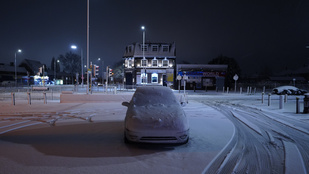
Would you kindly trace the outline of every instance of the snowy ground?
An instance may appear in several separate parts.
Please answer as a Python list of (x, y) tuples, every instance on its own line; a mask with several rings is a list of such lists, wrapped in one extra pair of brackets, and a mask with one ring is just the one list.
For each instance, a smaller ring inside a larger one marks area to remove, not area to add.
[[(309, 155), (309, 131), (308, 127), (309, 121), (309, 114), (296, 114), (295, 96), (290, 96), (283, 109), (279, 109), (279, 104), (278, 96), (272, 96), (271, 106), (267, 106), (267, 95), (263, 104), (261, 100), (261, 94), (251, 95), (241, 94), (226, 94), (206, 92), (194, 93), (189, 91), (189, 103), (184, 109), (189, 119), (191, 130), (189, 143), (184, 145), (165, 145), (123, 144), (123, 121), (126, 110), (119, 101), (99, 103), (59, 103), (59, 100), (53, 100), (44, 105), (42, 100), (33, 101), (29, 106), (26, 100), (18, 100), (15, 106), (11, 105), (11, 100), (0, 101), (0, 174), (15, 173), (147, 173), (260, 173), (308, 173)], [(301, 113), (304, 104), (301, 102)]]
[[(123, 122), (126, 108), (121, 106), (121, 102), (89, 103), (59, 103), (59, 101), (48, 101), (48, 104), (43, 104), (43, 101), (32, 101), (32, 105), (28, 105), (26, 100), (19, 100), (14, 107), (9, 100), (0, 102), (0, 167), (0, 174), (13, 173), (125, 173), (202, 173), (205, 168), (224, 147), (232, 137), (234, 130), (233, 124), (224, 116), (217, 111), (210, 107), (198, 102), (192, 101), (184, 108), (189, 118), (191, 129), (189, 143), (184, 145), (150, 145), (136, 144), (128, 145), (123, 143)], [(89, 116), (92, 116), (90, 123)]]

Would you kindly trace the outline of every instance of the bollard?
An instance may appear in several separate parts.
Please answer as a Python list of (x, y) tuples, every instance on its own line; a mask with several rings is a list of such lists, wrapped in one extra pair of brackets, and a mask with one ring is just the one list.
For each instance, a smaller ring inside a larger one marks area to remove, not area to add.
[(114, 86), (114, 94), (116, 94), (117, 90), (116, 86), (115, 88)]
[(262, 105), (264, 102), (264, 92), (262, 92)]
[(44, 91), (43, 96), (44, 100), (44, 104), (48, 104), (47, 103), (46, 93)]
[(227, 93), (229, 93), (229, 87), (227, 87)]
[(247, 94), (249, 94), (249, 85), (247, 88)]
[(283, 95), (280, 95), (279, 98), (279, 109), (283, 109), (284, 104)]
[(298, 114), (300, 110), (299, 97), (296, 97), (296, 114)]
[(252, 87), (250, 87), (249, 89), (249, 93), (251, 96), (252, 92)]
[(284, 103), (287, 103), (288, 95), (286, 93), (284, 96)]
[(28, 100), (28, 104), (31, 105), (31, 93), (29, 92), (27, 92)]
[(305, 98), (304, 96), (304, 108), (303, 113), (309, 113), (309, 93), (304, 94)]
[(12, 105), (15, 105), (15, 93), (12, 92), (11, 95), (12, 101)]
[(242, 94), (242, 87), (240, 87), (240, 94)]
[(272, 105), (271, 104), (271, 93), (269, 93), (268, 96), (268, 106)]
[(223, 94), (225, 91), (225, 87), (223, 87)]

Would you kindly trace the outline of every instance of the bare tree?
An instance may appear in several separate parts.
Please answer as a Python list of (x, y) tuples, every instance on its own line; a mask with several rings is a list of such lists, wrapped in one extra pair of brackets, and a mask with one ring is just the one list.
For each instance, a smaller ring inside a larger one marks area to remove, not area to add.
[(58, 59), (59, 59), (63, 67), (63, 71), (69, 74), (72, 78), (73, 80), (76, 73), (80, 73), (81, 69), (81, 57), (78, 55), (71, 52), (69, 52), (64, 55), (59, 55)]

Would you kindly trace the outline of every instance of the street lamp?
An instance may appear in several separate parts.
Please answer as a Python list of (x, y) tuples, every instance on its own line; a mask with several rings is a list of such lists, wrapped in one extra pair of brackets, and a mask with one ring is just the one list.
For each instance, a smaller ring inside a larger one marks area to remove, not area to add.
[(87, 91), (86, 94), (90, 93), (89, 92), (89, 70), (88, 72), (89, 68), (89, 31), (90, 33), (89, 26), (89, 21), (90, 23), (89, 19), (89, 15), (90, 11), (89, 6), (90, 5), (89, 0), (87, 0), (87, 89), (86, 87)]
[(19, 53), (23, 52), (19, 49), (15, 52), (15, 88), (17, 85), (17, 70), (16, 63), (17, 51)]
[(144, 67), (144, 76), (142, 77), (144, 85), (146, 82), (147, 84), (147, 79), (146, 68), (147, 64), (144, 53), (145, 49), (145, 26), (141, 26), (141, 28), (143, 32), (143, 39), (142, 52), (143, 60), (141, 60), (146, 62), (146, 65), (142, 67)]
[(54, 84), (56, 84), (56, 75), (57, 63), (61, 62), (58, 60), (56, 61), (54, 58)]
[(103, 69), (104, 61), (100, 58), (98, 58), (98, 61), (101, 61), (101, 69), (102, 79), (101, 83), (103, 86), (103, 77), (104, 79), (103, 73), (104, 67)]
[[(84, 73), (83, 68), (83, 52), (82, 48), (80, 48), (81, 52), (80, 54), (81, 56), (81, 72), (82, 86), (83, 88), (84, 80), (83, 74), (84, 75), (83, 71)], [(77, 49), (77, 46), (76, 45), (72, 45), (71, 48), (73, 49)]]

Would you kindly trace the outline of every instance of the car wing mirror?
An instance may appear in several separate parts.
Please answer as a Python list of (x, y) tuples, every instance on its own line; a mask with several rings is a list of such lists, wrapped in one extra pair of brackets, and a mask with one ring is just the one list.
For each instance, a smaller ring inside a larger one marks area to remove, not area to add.
[(129, 102), (122, 102), (122, 105), (127, 107), (131, 104)]
[(186, 106), (187, 103), (186, 98), (184, 95), (180, 95), (179, 102), (182, 107)]
[(184, 107), (188, 104), (185, 102), (180, 102), (180, 104), (183, 108)]

